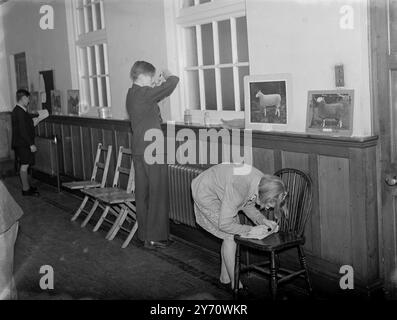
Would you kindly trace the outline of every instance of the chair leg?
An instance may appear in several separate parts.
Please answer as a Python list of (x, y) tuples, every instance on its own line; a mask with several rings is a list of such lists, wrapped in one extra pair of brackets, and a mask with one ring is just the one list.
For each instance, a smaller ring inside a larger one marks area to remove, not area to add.
[(275, 252), (273, 251), (271, 252), (270, 271), (270, 285), (271, 297), (273, 301), (275, 301), (277, 297), (277, 270)]
[(122, 248), (126, 248), (130, 242), (134, 235), (138, 227), (138, 223), (136, 220), (135, 223), (127, 238), (122, 245)]
[(109, 240), (113, 240), (120, 228), (123, 224), (127, 216), (127, 211), (124, 207), (120, 212), (113, 225), (107, 234), (105, 238)]
[(298, 252), (301, 268), (305, 270), (305, 279), (308, 291), (310, 296), (313, 296), (313, 291), (309, 275), (304, 250), (302, 246), (298, 246)]
[(105, 219), (110, 208), (111, 207), (107, 205), (104, 210), (100, 218), (94, 228), (93, 231), (96, 232), (99, 228)]
[(76, 212), (71, 219), (71, 221), (75, 221), (80, 214), (84, 208), (89, 198), (88, 196), (85, 196), (81, 204)]
[(93, 206), (85, 219), (81, 225), (81, 227), (85, 227), (89, 221), (96, 210), (99, 204), (99, 201), (97, 200), (96, 199), (93, 205)]
[(240, 246), (237, 242), (236, 247), (235, 263), (234, 276), (234, 282), (233, 297), (235, 301), (236, 299), (237, 301), (239, 292), (240, 270)]
[[(247, 247), (246, 250), (245, 254), (246, 258), (246, 265), (249, 266), (250, 262), (250, 260), (249, 251)], [(250, 269), (248, 269), (247, 272), (247, 277), (250, 277)]]

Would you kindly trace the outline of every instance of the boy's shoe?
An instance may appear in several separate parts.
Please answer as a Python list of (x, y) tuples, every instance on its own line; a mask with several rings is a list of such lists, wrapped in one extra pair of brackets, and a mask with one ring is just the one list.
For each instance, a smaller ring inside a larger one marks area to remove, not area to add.
[(146, 240), (144, 243), (144, 247), (151, 250), (159, 248), (159, 249), (163, 249), (167, 247), (168, 245), (167, 241), (152, 241)]
[(39, 192), (38, 192), (36, 188), (36, 190), (32, 189), (32, 187), (26, 191), (22, 190), (22, 195), (25, 196), (39, 196)]

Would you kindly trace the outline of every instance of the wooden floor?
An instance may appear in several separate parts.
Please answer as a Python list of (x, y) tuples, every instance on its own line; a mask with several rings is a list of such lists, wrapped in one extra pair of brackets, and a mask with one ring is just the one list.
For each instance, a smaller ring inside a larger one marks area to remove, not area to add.
[[(227, 300), (232, 299), (231, 292), (219, 283), (218, 278), (220, 259), (216, 253), (173, 237), (175, 241), (169, 248), (153, 251), (136, 246), (133, 241), (125, 250), (120, 248), (125, 235), (118, 235), (112, 242), (104, 239), (108, 228), (106, 225), (96, 233), (92, 232), (94, 221), (85, 228), (80, 227), (83, 217), (74, 222), (69, 221), (73, 211), (80, 202), (79, 198), (66, 192), (58, 193), (54, 187), (37, 181), (33, 183), (40, 189), (40, 197), (22, 197), (17, 177), (9, 177), (4, 180), (8, 188), (25, 213), (20, 222), (20, 229), (16, 247), (14, 272), (20, 299), (139, 299), (143, 300), (164, 299), (216, 299)], [(249, 286), (249, 294), (245, 299), (269, 299), (267, 281), (253, 275), (248, 279), (243, 278), (244, 283)], [(54, 289), (45, 291), (39, 285), (41, 275), (38, 270), (44, 265), (50, 265), (54, 271)], [(280, 291), (280, 299), (307, 299), (306, 295), (292, 288), (287, 287)]]

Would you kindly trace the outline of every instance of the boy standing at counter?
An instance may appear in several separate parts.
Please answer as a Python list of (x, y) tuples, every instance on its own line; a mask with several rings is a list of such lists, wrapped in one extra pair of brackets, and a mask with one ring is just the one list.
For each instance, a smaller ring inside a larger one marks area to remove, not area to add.
[(34, 165), (34, 153), (37, 152), (37, 148), (35, 144), (35, 131), (34, 127), (38, 125), (39, 122), (48, 117), (48, 110), (40, 110), (38, 115), (29, 114), (27, 110), (30, 100), (30, 93), (24, 89), (19, 89), (16, 93), (16, 97), (17, 103), (12, 112), (12, 147), (15, 151), (15, 155), (20, 164), (20, 172), (19, 172), (22, 185), (22, 194), (25, 196), (38, 195), (38, 192), (36, 188), (31, 186), (29, 182), (28, 173), (29, 166)]
[(133, 132), (132, 141), (132, 149), (135, 173), (135, 186), (136, 204), (138, 228), (138, 238), (143, 242), (145, 247), (150, 249), (163, 248), (168, 245), (169, 229), (169, 216), (167, 164), (148, 164), (144, 158), (145, 148), (153, 142), (144, 140), (144, 136), (147, 131), (151, 129), (156, 129), (161, 130), (161, 114), (157, 103), (171, 94), (174, 90), (179, 82), (179, 78), (173, 75), (167, 70), (162, 72), (162, 75), (165, 80), (162, 84), (154, 87), (154, 77), (156, 70), (152, 64), (144, 61), (136, 61), (133, 66), (130, 73), (133, 83), (132, 87), (128, 90), (126, 102), (126, 106), (131, 122), (131, 127)]

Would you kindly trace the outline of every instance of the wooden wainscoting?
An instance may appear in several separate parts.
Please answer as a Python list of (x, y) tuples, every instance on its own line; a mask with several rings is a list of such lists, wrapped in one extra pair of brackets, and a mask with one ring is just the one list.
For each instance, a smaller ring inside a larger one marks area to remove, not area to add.
[[(254, 131), (252, 135), (252, 158), (254, 166), (266, 173), (273, 173), (280, 168), (287, 167), (297, 168), (310, 174), (313, 181), (314, 199), (311, 217), (307, 224), (305, 249), (307, 253), (309, 266), (313, 273), (331, 281), (336, 291), (339, 287), (340, 269), (342, 265), (351, 265), (354, 270), (356, 288), (367, 292), (381, 284), (381, 266), (379, 250), (376, 156), (377, 137), (356, 138), (320, 136), (303, 134), (260, 132)], [(38, 126), (36, 133), (40, 136), (50, 137), (55, 134), (59, 140), (60, 173), (75, 179), (88, 179), (90, 175), (97, 143), (101, 142), (105, 145), (112, 144), (114, 151), (108, 177), (109, 185), (113, 176), (115, 154), (119, 146), (131, 147), (131, 134), (129, 121), (109, 120), (62, 116), (52, 116)], [(222, 162), (226, 144), (220, 139), (207, 145), (207, 157), (204, 162), (209, 160), (211, 152), (218, 151), (217, 163)], [(177, 133), (184, 128), (192, 128), (199, 137), (198, 130), (204, 128), (199, 126), (186, 126), (178, 124), (171, 128)], [(240, 141), (234, 142), (243, 151), (242, 147), (244, 135), (244, 131), (239, 131)], [(203, 160), (203, 153), (197, 152), (196, 161)], [(176, 142), (176, 150), (184, 142)], [(196, 146), (204, 142), (197, 139)], [(291, 256), (286, 256), (286, 261), (291, 260), (292, 265)]]

